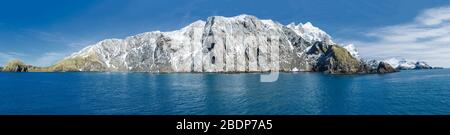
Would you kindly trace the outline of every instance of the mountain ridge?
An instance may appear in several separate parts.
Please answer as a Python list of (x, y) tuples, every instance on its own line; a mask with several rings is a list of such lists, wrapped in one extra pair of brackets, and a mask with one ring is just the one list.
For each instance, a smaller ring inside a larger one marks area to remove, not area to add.
[[(120, 71), (143, 72), (239, 72), (302, 71), (325, 72), (336, 74), (381, 73), (376, 69), (380, 67), (373, 67), (361, 61), (354, 46), (344, 46), (334, 43), (327, 33), (314, 26), (310, 22), (297, 24), (293, 23), (286, 25), (270, 20), (261, 20), (254, 16), (244, 14), (232, 17), (214, 16), (210, 17), (205, 21), (196, 21), (178, 30), (166, 32), (156, 31), (142, 33), (122, 39), (106, 39), (84, 48), (63, 59), (52, 66), (39, 68), (35, 68), (35, 71), (64, 72), (71, 71)], [(391, 65), (382, 63), (383, 69), (394, 69), (387, 67)], [(381, 72), (396, 72), (393, 70)]]

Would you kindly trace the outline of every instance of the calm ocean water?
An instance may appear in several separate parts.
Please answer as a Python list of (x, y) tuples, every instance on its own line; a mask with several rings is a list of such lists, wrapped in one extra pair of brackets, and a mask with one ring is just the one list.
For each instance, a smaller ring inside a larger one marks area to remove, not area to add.
[(184, 73), (162, 74), (136, 73), (0, 73), (0, 114), (227, 114), (305, 114), (309, 115), (322, 114), (450, 114), (450, 69), (441, 70), (419, 70), (380, 75), (351, 75), (343, 76), (327, 75), (320, 73), (281, 73), (278, 81), (273, 83), (259, 83), (260, 75), (256, 73), (238, 74), (198, 74)]

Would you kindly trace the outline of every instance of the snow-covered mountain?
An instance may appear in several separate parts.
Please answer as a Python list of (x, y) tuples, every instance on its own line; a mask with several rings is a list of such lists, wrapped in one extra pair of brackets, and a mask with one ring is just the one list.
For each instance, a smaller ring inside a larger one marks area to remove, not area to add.
[(382, 60), (387, 63), (388, 63), (393, 67), (397, 69), (403, 70), (420, 69), (430, 69), (434, 68), (432, 67), (425, 62), (423, 61), (414, 61), (405, 59), (389, 58), (391, 59)]
[(233, 17), (213, 16), (204, 21), (197, 21), (179, 30), (168, 32), (157, 31), (144, 33), (122, 39), (107, 39), (85, 48), (64, 59), (52, 66), (52, 70), (57, 71), (127, 71), (150, 72), (259, 72), (279, 70), (284, 71), (327, 71), (333, 73), (362, 73), (373, 72), (359, 60), (359, 56), (353, 45), (343, 47), (334, 43), (329, 35), (310, 23), (296, 24), (292, 23), (286, 26), (271, 20), (262, 20), (250, 15), (240, 15)]

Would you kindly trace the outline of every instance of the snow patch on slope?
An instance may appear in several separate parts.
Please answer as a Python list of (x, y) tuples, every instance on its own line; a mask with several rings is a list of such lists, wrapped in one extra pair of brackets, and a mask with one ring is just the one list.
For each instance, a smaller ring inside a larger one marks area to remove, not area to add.
[(319, 41), (323, 41), (327, 42), (331, 44), (335, 44), (334, 43), (331, 39), (331, 36), (330, 36), (325, 32), (318, 28), (314, 26), (313, 26), (311, 22), (308, 22), (304, 24), (300, 23), (298, 24), (292, 23), (285, 26), (291, 29), (307, 41), (313, 43)]
[(412, 69), (420, 69), (433, 68), (426, 63), (427, 62), (420, 61), (408, 60), (403, 58), (397, 59), (399, 58), (389, 58), (391, 59), (382, 60), (387, 63), (388, 63), (393, 67), (399, 69), (407, 69), (405, 70)]
[(342, 47), (344, 48), (355, 58), (360, 59), (359, 52), (358, 52), (353, 44), (349, 44), (349, 45)]

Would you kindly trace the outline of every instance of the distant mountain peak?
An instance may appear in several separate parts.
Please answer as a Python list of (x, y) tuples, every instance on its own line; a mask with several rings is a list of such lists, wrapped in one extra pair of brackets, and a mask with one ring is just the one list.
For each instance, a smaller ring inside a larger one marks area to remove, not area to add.
[(307, 40), (311, 42), (322, 41), (326, 41), (332, 43), (330, 44), (334, 44), (335, 43), (331, 40), (331, 36), (330, 36), (324, 31), (315, 26), (310, 22), (306, 22), (305, 24), (299, 23), (300, 24), (291, 23), (287, 25), (287, 27), (292, 29), (298, 34)]
[(405, 58), (390, 58), (382, 61), (388, 63), (395, 68), (403, 70), (420, 69), (430, 69), (434, 68), (432, 67), (425, 62), (423, 61), (409, 60)]

